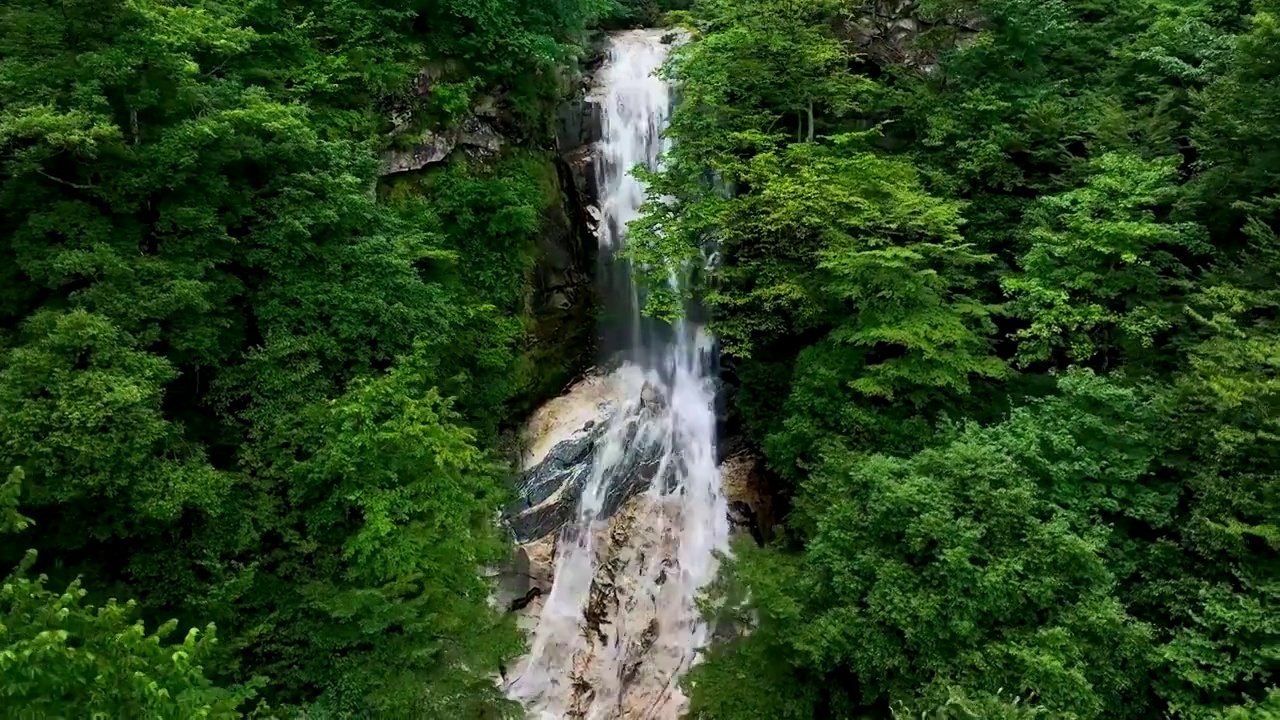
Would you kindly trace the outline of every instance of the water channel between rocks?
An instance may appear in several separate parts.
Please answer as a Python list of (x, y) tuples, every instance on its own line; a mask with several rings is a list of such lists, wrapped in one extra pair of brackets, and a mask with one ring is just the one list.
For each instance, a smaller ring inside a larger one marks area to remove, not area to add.
[(521, 570), (548, 589), (524, 610), (532, 635), (530, 653), (506, 673), (505, 689), (536, 718), (596, 720), (678, 718), (686, 703), (677, 683), (706, 641), (707, 630), (694, 601), (716, 571), (715, 551), (727, 551), (730, 526), (716, 458), (715, 341), (693, 320), (659, 324), (640, 316), (640, 294), (627, 263), (615, 255), (626, 243), (626, 224), (638, 215), (646, 189), (629, 171), (639, 163), (656, 169), (671, 104), (670, 87), (655, 74), (670, 50), (660, 30), (618, 32), (610, 38), (607, 61), (597, 76), (594, 102), (599, 104), (602, 129), (595, 165), (599, 207), (599, 281), (605, 301), (602, 332), (608, 372), (587, 378), (534, 414), (525, 433), (529, 444), (519, 502), (507, 512), (520, 546)]

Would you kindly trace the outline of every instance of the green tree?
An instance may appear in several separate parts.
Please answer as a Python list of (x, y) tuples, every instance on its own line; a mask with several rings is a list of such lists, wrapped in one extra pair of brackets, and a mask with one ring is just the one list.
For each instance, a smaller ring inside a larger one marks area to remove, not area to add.
[(704, 246), (728, 226), (721, 203), (727, 190), (746, 182), (755, 154), (781, 150), (789, 141), (816, 140), (818, 123), (851, 112), (869, 86), (865, 79), (846, 71), (850, 54), (822, 23), (838, 5), (827, 0), (752, 0), (748, 3), (713, 0), (698, 4), (691, 12), (695, 41), (674, 49), (664, 74), (678, 86), (679, 98), (666, 134), (675, 141), (663, 174), (644, 177), (652, 184), (645, 217), (632, 227), (628, 243), (630, 256), (654, 272), (652, 312), (670, 311), (672, 299), (662, 294), (671, 270), (683, 278), (691, 263), (698, 264)]
[[(962, 0), (924, 3), (911, 10), (812, 4), (793, 14), (801, 29), (769, 19), (765, 4), (701, 3), (685, 17), (695, 34), (668, 70), (682, 84), (667, 167), (650, 179), (654, 197), (633, 233), (635, 259), (652, 268), (690, 267), (708, 250), (719, 263), (689, 275), (688, 293), (710, 305), (738, 391), (734, 408), (783, 482), (776, 487), (792, 507), (781, 539), (769, 548), (740, 547), (713, 593), (715, 612), (750, 631), (715, 645), (688, 681), (694, 717), (840, 717), (875, 711), (905, 717), (1215, 717), (1265, 715), (1275, 681), (1277, 557), (1274, 357), (1280, 169), (1275, 160), (1276, 4), (1121, 0), (1084, 4)], [(792, 76), (774, 69), (753, 50), (800, 37), (844, 44), (843, 79), (802, 72), (795, 81), (821, 97), (807, 126), (787, 93), (770, 91), (772, 80)], [(895, 12), (883, 34), (864, 15)], [(739, 78), (724, 69), (739, 61), (752, 70)], [(658, 313), (680, 298), (657, 296)]]
[(40, 509), (60, 507), (65, 525), (55, 537), (56, 545), (75, 550), (90, 542), (136, 535), (155, 522), (172, 522), (189, 510), (215, 511), (231, 480), (211, 467), (200, 450), (184, 444), (181, 426), (166, 419), (162, 413), (163, 385), (174, 378), (173, 367), (161, 357), (138, 349), (134, 340), (102, 316), (75, 309), (65, 313), (49, 311), (36, 314), (26, 323), (23, 333), (34, 340), (11, 351), (0, 374), (0, 457), (27, 468), (28, 505)]
[(1275, 469), (1280, 463), (1280, 419), (1274, 411), (1280, 390), (1280, 349), (1275, 323), (1280, 287), (1276, 280), (1279, 241), (1273, 233), (1256, 224), (1251, 248), (1236, 265), (1222, 266), (1193, 299), (1188, 312), (1199, 336), (1169, 392), (1172, 447), (1167, 463), (1181, 478), (1187, 498), (1175, 524), (1180, 552), (1153, 551), (1140, 569), (1148, 581), (1135, 589), (1136, 604), (1157, 621), (1163, 643), (1160, 653), (1169, 670), (1161, 675), (1160, 688), (1172, 707), (1187, 717), (1211, 717), (1214, 710), (1237, 703), (1241, 694), (1260, 700), (1261, 688), (1275, 683), (1280, 629), (1274, 610), (1280, 600), (1280, 489)]
[(281, 695), (295, 702), (315, 698), (311, 711), (336, 717), (369, 712), (400, 716), (478, 717), (489, 711), (511, 711), (490, 676), (522, 649), (518, 633), (488, 603), (490, 587), (477, 571), (503, 558), (505, 549), (492, 523), (502, 500), (493, 464), (475, 445), (475, 433), (463, 426), (449, 402), (423, 381), (422, 362), (408, 357), (384, 375), (355, 382), (341, 398), (308, 409), (295, 432), (309, 433), (306, 456), (278, 460), (277, 468), (287, 486), (280, 531), (286, 540), (269, 563), (262, 563), (250, 601), (269, 611), (245, 641), (270, 675), (279, 679)]
[(1109, 153), (1091, 162), (1092, 173), (1081, 187), (1040, 199), (1030, 212), (1030, 248), (1019, 260), (1021, 272), (1008, 275), (1001, 283), (1013, 300), (1009, 311), (1029, 324), (1014, 335), (1019, 341), (1018, 357), (1022, 362), (1043, 361), (1059, 357), (1079, 364), (1095, 360), (1105, 367), (1125, 360), (1140, 361), (1168, 334), (1181, 301), (1176, 287), (1190, 276), (1189, 262), (1210, 252), (1201, 228), (1194, 224), (1163, 221), (1157, 214), (1176, 199), (1177, 159), (1145, 161), (1133, 155)]
[[(728, 262), (706, 300), (724, 316), (712, 325), (730, 353), (749, 357), (757, 346), (795, 345), (788, 337), (809, 335), (818, 340), (798, 354), (780, 434), (771, 439), (770, 459), (781, 467), (790, 467), (827, 433), (874, 446), (902, 436), (894, 426), (917, 413), (930, 414), (971, 391), (971, 383), (1003, 375), (1004, 365), (989, 354), (987, 308), (965, 296), (969, 269), (988, 260), (972, 251), (960, 237), (958, 206), (924, 193), (913, 167), (859, 149), (800, 144), (781, 153), (757, 155), (744, 177), (752, 190), (734, 197), (718, 245)], [(852, 137), (838, 143), (857, 143)]]
[[(55, 549), (69, 571), (137, 597), (144, 619), (173, 616), (217, 621), (225, 641), (210, 672), (232, 683), (269, 674), (268, 700), (293, 712), (387, 715), (473, 715), (510, 709), (488, 677), (518, 648), (518, 634), (490, 610), (479, 566), (496, 557), (497, 470), (485, 454), (510, 403), (528, 387), (521, 363), (523, 296), (542, 197), (541, 184), (506, 166), (486, 183), (457, 171), (403, 208), (379, 200), (374, 150), (387, 141), (387, 107), (406, 99), (423, 124), (467, 112), (480, 89), (537, 112), (595, 4), (570, 2), (544, 7), (503, 1), (433, 4), (348, 2), (250, 6), (163, 0), (74, 4), (16, 0), (0, 8), (0, 460), (27, 466), (32, 546)], [(528, 125), (531, 144), (545, 137), (544, 128)]]
[[(214, 658), (214, 629), (212, 624), (202, 632), (192, 627), (179, 645), (164, 642), (178, 624), (172, 619), (149, 634), (137, 616), (133, 600), (121, 605), (113, 599), (98, 609), (83, 602), (86, 593), (77, 578), (61, 594), (46, 589), (47, 577), (27, 575), (37, 556), (33, 549), (0, 586), (0, 690), (4, 717), (21, 718), (141, 717), (186, 720), (192, 718), (242, 718), (242, 708), (263, 684), (260, 679), (238, 687), (219, 687), (205, 677), (203, 665)], [(16, 510), (24, 473), (17, 468), (0, 487), (0, 533), (12, 534), (29, 527), (29, 521)], [(266, 708), (260, 707), (252, 716), (261, 717)]]
[(1280, 82), (1274, 70), (1280, 51), (1280, 7), (1272, 0), (1257, 0), (1248, 31), (1238, 36), (1227, 69), (1194, 98), (1198, 115), (1192, 138), (1203, 168), (1194, 181), (1202, 217), (1223, 242), (1234, 235), (1236, 249), (1243, 246), (1244, 237), (1237, 234), (1249, 218), (1277, 229), (1280, 225), (1280, 154), (1276, 143), (1280, 135), (1280, 101), (1275, 98)]
[[(1108, 565), (1112, 535), (1088, 510), (1100, 504), (1126, 513), (1135, 478), (1148, 468), (1155, 449), (1142, 446), (1120, 429), (1128, 422), (1143, 428), (1154, 419), (1149, 402), (1091, 375), (1073, 374), (1062, 379), (1064, 396), (1019, 409), (1002, 425), (961, 429), (949, 443), (903, 458), (832, 452), (804, 483), (792, 523), (806, 532), (803, 552), (741, 547), (730, 574), (751, 599), (739, 612), (758, 613), (759, 623), (721, 663), (762, 653), (793, 666), (792, 676), (807, 684), (831, 714), (852, 713), (858, 706), (887, 700), (909, 717), (934, 708), (950, 687), (981, 695), (999, 693), (1031, 699), (1049, 711), (1080, 718), (1143, 716), (1125, 698), (1142, 690), (1150, 653), (1151, 629), (1131, 617), (1116, 594), (1116, 577)], [(689, 681), (698, 707), (727, 707), (717, 698), (699, 698), (701, 677), (730, 670), (697, 668)]]

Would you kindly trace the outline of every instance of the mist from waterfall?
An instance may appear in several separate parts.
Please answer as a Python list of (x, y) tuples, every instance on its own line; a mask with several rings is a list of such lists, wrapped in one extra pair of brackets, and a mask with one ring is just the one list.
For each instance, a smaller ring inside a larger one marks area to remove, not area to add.
[[(533, 718), (555, 719), (676, 718), (686, 703), (677, 683), (705, 642), (707, 630), (694, 601), (716, 572), (715, 551), (728, 548), (729, 524), (715, 457), (714, 341), (699, 324), (683, 319), (669, 326), (641, 317), (642, 292), (634, 281), (629, 264), (616, 253), (626, 245), (626, 224), (639, 215), (646, 187), (630, 173), (638, 163), (657, 170), (671, 104), (670, 87), (654, 74), (668, 56), (662, 30), (641, 30), (614, 34), (597, 83), (603, 123), (597, 166), (601, 219), (598, 235), (602, 267), (599, 276), (606, 305), (602, 324), (607, 367), (616, 367), (605, 379), (613, 403), (574, 517), (557, 539), (553, 583), (537, 621), (529, 654), (508, 676), (507, 693), (524, 704)], [(644, 481), (644, 492), (614, 505), (620, 483)]]

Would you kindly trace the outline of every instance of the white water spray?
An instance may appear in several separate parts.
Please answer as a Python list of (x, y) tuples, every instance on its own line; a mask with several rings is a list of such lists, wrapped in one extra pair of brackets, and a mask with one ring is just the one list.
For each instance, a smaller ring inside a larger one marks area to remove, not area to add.
[[(599, 233), (600, 253), (607, 266), (600, 274), (612, 307), (622, 365), (605, 379), (614, 402), (575, 516), (557, 540), (554, 581), (538, 618), (530, 653), (509, 675), (508, 694), (524, 703), (533, 717), (549, 720), (675, 719), (686, 705), (677, 683), (705, 642), (707, 630), (694, 601), (716, 572), (715, 552), (728, 550), (729, 523), (715, 455), (714, 342), (699, 324), (683, 320), (668, 328), (640, 318), (638, 291), (626, 262), (613, 256), (626, 242), (626, 224), (638, 216), (646, 189), (629, 171), (639, 163), (656, 170), (671, 102), (669, 85), (654, 74), (668, 55), (659, 30), (620, 32), (611, 39), (608, 61), (600, 76), (603, 128), (598, 174), (602, 220)], [(647, 481), (647, 489), (604, 517), (620, 482)]]

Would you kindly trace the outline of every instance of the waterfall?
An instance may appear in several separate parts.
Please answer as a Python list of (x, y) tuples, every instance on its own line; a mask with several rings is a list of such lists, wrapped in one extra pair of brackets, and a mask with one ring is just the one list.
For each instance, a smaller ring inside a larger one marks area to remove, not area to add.
[(601, 218), (598, 237), (602, 267), (599, 276), (606, 304), (602, 331), (611, 371), (598, 394), (613, 403), (594, 444), (575, 511), (556, 538), (553, 582), (537, 616), (529, 654), (508, 674), (507, 691), (536, 718), (598, 720), (678, 717), (686, 702), (677, 684), (706, 640), (707, 630), (694, 601), (716, 572), (715, 550), (727, 550), (730, 527), (715, 456), (714, 342), (702, 326), (686, 318), (668, 326), (641, 316), (642, 294), (627, 262), (616, 254), (626, 243), (626, 224), (638, 216), (646, 188), (630, 172), (638, 163), (657, 169), (671, 103), (670, 87), (655, 74), (668, 54), (660, 31), (641, 29), (612, 36), (607, 61), (598, 79), (603, 126), (597, 169)]

